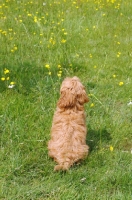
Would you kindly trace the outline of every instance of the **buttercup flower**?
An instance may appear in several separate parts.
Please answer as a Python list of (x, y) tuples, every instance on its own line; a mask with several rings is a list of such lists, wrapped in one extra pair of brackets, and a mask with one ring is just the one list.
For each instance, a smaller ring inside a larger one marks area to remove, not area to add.
[(114, 146), (110, 146), (110, 151), (112, 152), (114, 148), (112, 147)]
[(59, 63), (58, 68), (61, 68), (61, 65)]
[(92, 58), (92, 54), (89, 54), (89, 57)]
[(58, 73), (57, 76), (60, 77), (61, 77), (61, 73)]
[(123, 82), (119, 82), (119, 86), (122, 86), (124, 83)]
[(51, 67), (49, 66), (51, 65), (47, 64), (44, 66), (48, 69)]
[(90, 107), (94, 107), (94, 103), (91, 103)]
[(7, 74), (11, 72), (7, 69), (5, 69), (4, 72), (4, 74)]
[(113, 78), (116, 78), (116, 75), (114, 73)]
[(67, 40), (63, 39), (62, 38), (61, 43), (66, 43), (66, 41)]
[(16, 83), (15, 82), (11, 82), (10, 85), (15, 85)]
[(5, 77), (3, 77), (2, 76), (1, 81), (5, 81)]

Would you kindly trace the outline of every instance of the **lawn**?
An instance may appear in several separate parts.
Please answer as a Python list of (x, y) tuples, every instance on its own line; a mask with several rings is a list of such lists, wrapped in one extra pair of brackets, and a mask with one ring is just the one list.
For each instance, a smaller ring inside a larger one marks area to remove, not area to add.
[[(132, 0), (112, 0), (34, 0), (1, 0), (0, 5), (0, 186), (1, 190), (0, 195), (0, 200), (109, 200), (132, 200), (132, 84)], [(68, 76), (78, 76), (86, 88), (90, 101), (85, 107), (87, 128), (88, 128), (87, 143), (90, 147), (90, 152), (88, 157), (81, 163), (72, 167), (68, 172), (53, 172), (55, 162), (48, 157), (47, 143), (50, 138), (50, 130), (53, 116), (59, 96), (59, 91), (62, 80)]]

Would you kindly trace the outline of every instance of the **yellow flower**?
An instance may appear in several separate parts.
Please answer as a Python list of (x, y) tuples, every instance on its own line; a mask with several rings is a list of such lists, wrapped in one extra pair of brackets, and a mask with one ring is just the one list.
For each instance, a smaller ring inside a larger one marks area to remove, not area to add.
[(61, 77), (61, 74), (59, 73), (56, 75), (59, 77)]
[(89, 54), (89, 57), (92, 58), (92, 54)]
[(120, 57), (121, 53), (122, 52), (118, 52), (117, 55), (117, 57)]
[(37, 22), (37, 18), (38, 17), (34, 16), (34, 22)]
[(3, 77), (2, 76), (1, 81), (5, 81), (5, 77)]
[(49, 41), (52, 45), (55, 45), (56, 41), (51, 37)]
[(62, 38), (61, 43), (66, 43), (66, 41), (67, 40), (63, 39)]
[(62, 65), (58, 64), (58, 68), (61, 68), (61, 66)]
[(15, 85), (16, 83), (15, 82), (11, 82), (10, 85)]
[(94, 107), (94, 103), (91, 103), (90, 107)]
[(112, 152), (114, 148), (112, 147), (114, 146), (110, 146), (110, 151)]
[(89, 97), (94, 95), (92, 94), (88, 94)]
[(119, 86), (122, 86), (124, 83), (123, 82), (119, 82)]
[(7, 74), (11, 72), (7, 69), (5, 69), (4, 72), (4, 74)]
[(10, 78), (11, 77), (7, 77), (6, 80), (9, 80)]
[(18, 47), (14, 46), (14, 50), (17, 50), (17, 48)]
[(113, 78), (116, 78), (116, 75), (114, 73)]
[(51, 67), (49, 66), (51, 65), (47, 64), (44, 66), (48, 69)]
[(50, 70), (48, 74), (51, 75), (51, 74)]

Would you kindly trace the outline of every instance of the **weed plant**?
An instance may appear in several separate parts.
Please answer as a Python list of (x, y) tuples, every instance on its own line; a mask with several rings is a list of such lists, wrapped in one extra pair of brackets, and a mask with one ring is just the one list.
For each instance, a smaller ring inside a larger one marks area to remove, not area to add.
[[(1, 189), (0, 196), (0, 200), (102, 200), (132, 200), (132, 195), (132, 95), (132, 38), (131, 34), (132, 28), (132, 0), (113, 0), (22, 0), (1, 0), (0, 5), (0, 149), (0, 185)], [(90, 147), (90, 152), (88, 157), (79, 165), (75, 165), (67, 172), (52, 172), (55, 164), (48, 156), (47, 143), (50, 137), (50, 131), (53, 115), (59, 95), (59, 90), (62, 80), (67, 76), (78, 76), (86, 88), (90, 101), (85, 108), (88, 128), (87, 143)]]

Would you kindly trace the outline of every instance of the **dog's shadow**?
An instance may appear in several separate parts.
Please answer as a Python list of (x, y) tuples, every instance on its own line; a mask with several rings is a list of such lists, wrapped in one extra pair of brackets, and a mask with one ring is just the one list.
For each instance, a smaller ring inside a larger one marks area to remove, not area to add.
[(100, 144), (104, 144), (105, 142), (107, 145), (112, 138), (110, 133), (105, 129), (94, 130), (90, 128), (89, 128), (87, 136), (87, 143), (90, 148), (90, 152), (91, 151), (95, 150), (94, 151), (98, 149)]

